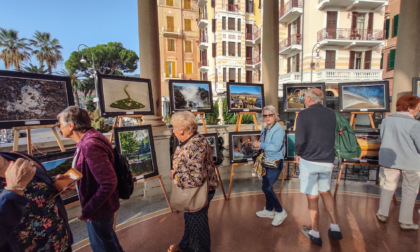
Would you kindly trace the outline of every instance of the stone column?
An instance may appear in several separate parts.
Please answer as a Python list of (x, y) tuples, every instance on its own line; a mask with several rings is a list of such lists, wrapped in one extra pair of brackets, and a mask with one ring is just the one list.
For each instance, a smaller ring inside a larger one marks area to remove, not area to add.
[(154, 130), (167, 130), (166, 124), (163, 122), (162, 111), (161, 83), (160, 68), (159, 36), (158, 17), (158, 7), (156, 1), (150, 1), (138, 0), (138, 25), (139, 33), (140, 55), (140, 71), (141, 77), (151, 79), (152, 92), (154, 105), (154, 115), (143, 117), (143, 123), (152, 125)]
[(265, 105), (273, 105), (278, 111), (278, 88), (279, 54), (279, 28), (278, 24), (279, 20), (279, 1), (264, 1), (263, 6), (263, 18), (262, 41), (262, 82), (264, 85)]
[(398, 31), (398, 37), (396, 51), (395, 66), (393, 90), (393, 97), (391, 107), (391, 112), (396, 112), (396, 102), (399, 97), (407, 93), (412, 93), (412, 77), (416, 77), (420, 76), (420, 49), (419, 45), (420, 39), (420, 29), (418, 16), (420, 12), (420, 1), (416, 0), (402, 0), (399, 18)]

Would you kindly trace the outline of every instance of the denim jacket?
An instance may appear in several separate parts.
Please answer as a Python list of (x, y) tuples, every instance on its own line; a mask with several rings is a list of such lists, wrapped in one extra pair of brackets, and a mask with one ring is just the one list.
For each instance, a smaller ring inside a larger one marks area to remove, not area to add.
[(260, 149), (263, 149), (268, 161), (278, 160), (284, 158), (285, 150), (285, 132), (283, 128), (280, 124), (276, 122), (272, 127), (268, 129), (266, 125), (261, 131), (260, 144)]

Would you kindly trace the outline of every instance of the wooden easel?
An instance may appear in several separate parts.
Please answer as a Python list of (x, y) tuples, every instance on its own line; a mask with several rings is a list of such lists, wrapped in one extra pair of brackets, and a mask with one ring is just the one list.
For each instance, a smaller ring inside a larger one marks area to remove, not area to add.
[(291, 160), (289, 161), (284, 161), (284, 167), (282, 173), (283, 171), (282, 179), (280, 187), (279, 195), (281, 195), (285, 178), (287, 171), (288, 173), (289, 163), (292, 163), (292, 169), (291, 176), (290, 180), (291, 179), (293, 178), (296, 167), (297, 162), (295, 160)]
[(360, 114), (368, 114), (370, 121), (370, 122), (373, 132), (376, 132), (376, 129), (374, 124), (373, 117), (374, 112), (351, 112), (351, 115), (350, 124), (353, 128), (353, 130), (355, 130), (357, 115)]
[(296, 114), (294, 122), (293, 131), (296, 131), (296, 124), (299, 112), (298, 111), (294, 113), (296, 113)]
[(157, 175), (146, 179), (141, 179), (136, 181), (135, 184), (142, 183), (156, 179), (159, 179), (160, 184), (164, 193), (165, 198), (169, 207), (172, 213), (173, 210), (170, 204), (170, 202), (165, 188), (161, 177), (163, 176), (160, 174)]
[(48, 125), (37, 125), (31, 126), (13, 127), (14, 136), (13, 151), (18, 151), (18, 144), (20, 132), (20, 130), (26, 130), (27, 136), (27, 153), (32, 156), (33, 154), (31, 144), (31, 131), (32, 129), (51, 128), (52, 132), (53, 132), (61, 152), (65, 152), (65, 149), (63, 144), (55, 128), (56, 126), (55, 124), (52, 124)]
[(243, 114), (252, 114), (254, 120), (254, 124), (257, 131), (259, 130), (256, 118), (256, 112), (239, 112), (239, 114), (236, 124), (235, 128), (235, 132), (239, 132), (240, 130), (242, 119)]
[(234, 173), (235, 167), (241, 165), (245, 165), (249, 163), (247, 162), (243, 162), (245, 163), (233, 163), (232, 166), (230, 181), (229, 185), (228, 194), (227, 198), (225, 199), (229, 199), (230, 198), (232, 185)]
[[(142, 125), (142, 115), (122, 115), (120, 116), (116, 116), (114, 119), (114, 121), (112, 129), (112, 133), (109, 140), (112, 145), (114, 134), (114, 128), (120, 127), (119, 128), (123, 126), (123, 118), (125, 117), (132, 118), (136, 118), (138, 123), (138, 125)], [(118, 125), (117, 127), (117, 123), (118, 121)]]
[(206, 123), (204, 119), (204, 116), (205, 112), (191, 112), (195, 115), (198, 115), (199, 113), (202, 122), (205, 133), (205, 134), (209, 133), (207, 131)]

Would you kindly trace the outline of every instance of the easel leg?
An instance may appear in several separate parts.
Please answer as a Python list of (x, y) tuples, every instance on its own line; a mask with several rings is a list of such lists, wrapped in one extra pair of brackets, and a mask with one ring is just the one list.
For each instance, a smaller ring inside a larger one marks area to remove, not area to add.
[(18, 129), (13, 129), (14, 133), (14, 138), (13, 151), (18, 151), (18, 144), (20, 132)]
[(223, 194), (223, 195), (225, 199), (226, 201), (227, 199), (226, 194), (224, 188), (222, 180), (220, 174), (218, 167), (216, 166), (215, 168), (219, 181)]
[(165, 198), (169, 207), (172, 213), (173, 210), (170, 204), (170, 202), (165, 188), (161, 177), (163, 176), (161, 175), (157, 176), (159, 177), (159, 181), (161, 186), (164, 193)]
[(238, 123), (239, 121), (238, 128), (238, 133), (240, 131), (242, 119), (242, 113), (239, 113)]
[(344, 165), (342, 164), (341, 163), (339, 173), (337, 178), (336, 185), (334, 193), (334, 199), (336, 198), (337, 192), (341, 177), (342, 171)]
[(207, 130), (206, 126), (206, 122), (204, 120), (203, 114), (200, 114), (201, 122), (202, 120), (204, 130), (206, 134), (208, 133)]
[(355, 130), (356, 120), (356, 118), (357, 114), (353, 113), (351, 114), (350, 125), (352, 126), (353, 130)]
[(288, 173), (289, 164), (290, 163), (286, 162), (282, 172), (283, 173), (282, 175), (282, 179), (280, 187), (279, 195), (281, 196), (282, 191), (285, 178), (287, 171)]
[(55, 128), (56, 127), (53, 127), (51, 128), (53, 133), (60, 148), (61, 152), (65, 152), (65, 149), (63, 144)]
[(114, 214), (113, 227), (114, 232), (116, 229), (116, 222), (117, 212), (115, 212)]
[(32, 151), (31, 140), (31, 133), (30, 129), (26, 129), (27, 135), (27, 153), (32, 156), (33, 155)]
[(253, 117), (256, 130), (257, 131), (259, 131), (258, 125), (255, 113), (253, 113)]
[(369, 117), (372, 129), (373, 129), (373, 132), (376, 132), (376, 130), (372, 115), (373, 115), (373, 112), (369, 114)]
[(229, 199), (231, 194), (232, 183), (233, 181), (234, 171), (236, 164), (233, 164), (232, 167), (230, 181), (229, 186), (227, 199)]
[(296, 163), (293, 163), (292, 167), (292, 171), (290, 176), (290, 180), (292, 180), (294, 176), (296, 165)]
[(114, 129), (116, 128), (117, 124), (117, 118), (119, 117), (115, 117), (114, 120), (113, 127), (112, 128), (112, 132), (109, 140), (111, 144), (112, 144), (114, 133)]

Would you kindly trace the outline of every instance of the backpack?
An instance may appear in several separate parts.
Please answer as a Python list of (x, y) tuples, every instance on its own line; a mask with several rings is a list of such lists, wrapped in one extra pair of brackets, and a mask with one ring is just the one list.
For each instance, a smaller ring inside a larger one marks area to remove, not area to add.
[(335, 140), (334, 144), (335, 154), (339, 159), (343, 158), (344, 159), (349, 159), (356, 158), (360, 157), (361, 153), (361, 148), (358, 142), (353, 129), (349, 122), (336, 111), (335, 110), (336, 119)]
[[(112, 149), (114, 156), (114, 164), (113, 164), (116, 174), (118, 182), (117, 183), (117, 188), (120, 200), (121, 199), (129, 199), (134, 189), (134, 182), (132, 174), (129, 165), (128, 161), (126, 156), (120, 153), (116, 148), (112, 148)], [(95, 137), (91, 137), (97, 139), (109, 146), (110, 142), (106, 143), (103, 139)]]

